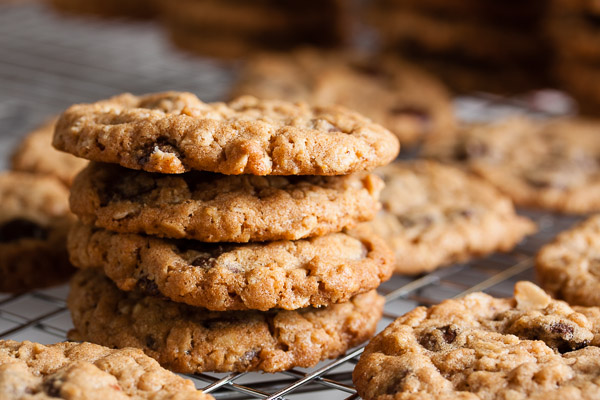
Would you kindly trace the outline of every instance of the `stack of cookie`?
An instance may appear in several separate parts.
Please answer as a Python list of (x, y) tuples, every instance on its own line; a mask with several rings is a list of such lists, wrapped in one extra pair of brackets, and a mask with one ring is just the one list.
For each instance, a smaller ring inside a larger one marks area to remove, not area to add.
[(285, 50), (296, 46), (309, 44), (317, 46), (332, 47), (347, 43), (352, 30), (349, 14), (350, 2), (339, 0), (263, 0), (250, 2), (237, 0), (158, 0), (161, 16), (166, 25), (171, 39), (179, 47), (204, 55), (226, 58), (246, 56), (261, 50)]
[(274, 372), (298, 366), (308, 367), (325, 358), (337, 356), (371, 336), (382, 311), (383, 299), (373, 290), (392, 273), (393, 255), (382, 240), (365, 228), (345, 229), (374, 217), (378, 209), (378, 195), (383, 185), (380, 179), (365, 171), (392, 161), (399, 149), (396, 136), (362, 116), (338, 106), (320, 107), (243, 97), (228, 103), (205, 104), (191, 94), (170, 92), (138, 97), (127, 94), (96, 103), (71, 106), (59, 119), (54, 138), (54, 147), (94, 161), (76, 178), (71, 191), (71, 208), (82, 220), (71, 230), (68, 247), (73, 264), (82, 269), (73, 279), (69, 302), (75, 328), (69, 337), (115, 347), (137, 346), (169, 368), (182, 372), (260, 370)]
[(589, 114), (600, 115), (600, 2), (593, 0), (554, 0), (550, 9), (546, 29), (554, 47), (556, 59), (553, 72), (557, 83), (575, 97), (579, 102), (581, 110)]
[(512, 0), (503, 2), (468, 0), (453, 1), (439, 0), (377, 0), (372, 3), (371, 18), (373, 24), (379, 32), (384, 46), (387, 50), (410, 58), (435, 72), (457, 91), (489, 90), (504, 93), (533, 88), (544, 83), (544, 74), (548, 53), (538, 27), (542, 19), (545, 2), (538, 0), (522, 2)]

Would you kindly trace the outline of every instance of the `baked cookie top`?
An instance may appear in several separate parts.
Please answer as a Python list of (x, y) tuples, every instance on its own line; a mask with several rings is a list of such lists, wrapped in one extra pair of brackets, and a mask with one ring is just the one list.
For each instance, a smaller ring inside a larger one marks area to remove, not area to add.
[(381, 195), (382, 209), (374, 220), (366, 223), (372, 227), (374, 232), (385, 239), (396, 254), (395, 273), (412, 274), (430, 271), (438, 267), (496, 251), (510, 251), (524, 236), (535, 231), (535, 225), (529, 219), (517, 215), (510, 199), (496, 190), (493, 186), (456, 168), (429, 161), (414, 161), (391, 164), (376, 170), (386, 184)]
[(449, 95), (443, 84), (433, 76), (415, 66), (392, 57), (370, 58), (343, 52), (322, 52), (307, 48), (284, 54), (264, 53), (255, 56), (243, 67), (240, 77), (230, 96), (252, 95), (262, 99), (284, 99), (290, 101), (305, 101), (311, 104), (320, 105), (338, 104), (357, 111), (381, 124), (397, 135), (403, 145), (413, 145), (430, 135), (442, 134), (454, 127), (454, 118)]
[(419, 307), (399, 318), (373, 339), (366, 348), (353, 373), (353, 380), (360, 396), (364, 399), (493, 399), (507, 398), (518, 399), (594, 399), (600, 390), (600, 308), (571, 307), (564, 302), (554, 300), (531, 282), (518, 282), (515, 287), (515, 298), (498, 299), (482, 293), (475, 293), (458, 300), (448, 300), (429, 308)]
[(458, 130), (453, 134), (425, 144), (424, 156), (461, 165), (492, 183), (502, 191), (510, 196), (517, 205), (536, 207), (567, 213), (585, 213), (600, 209), (600, 141), (598, 137), (600, 122), (576, 118), (539, 121), (522, 117), (493, 123), (469, 125)]
[(243, 244), (205, 243), (189, 240), (168, 240), (133, 234), (119, 234), (77, 223), (69, 233), (68, 248), (72, 263), (79, 268), (100, 268), (124, 291), (136, 290), (151, 295), (161, 295), (175, 301), (219, 311), (252, 309), (265, 310), (273, 308), (296, 309), (309, 306), (317, 307), (346, 301), (353, 296), (376, 288), (392, 274), (393, 254), (381, 239), (366, 229), (356, 229), (352, 234), (338, 233), (302, 240)]
[(14, 170), (54, 176), (69, 186), (77, 173), (86, 166), (87, 161), (66, 153), (58, 151), (52, 147), (52, 140), (56, 118), (54, 118), (39, 127), (27, 135), (25, 137), (14, 151), (11, 158), (11, 168)]
[(263, 101), (249, 96), (241, 97), (228, 103), (204, 103), (191, 93), (166, 92), (136, 97), (130, 94), (123, 94), (97, 103), (73, 105), (63, 113), (57, 122), (53, 144), (56, 148), (90, 160), (119, 164), (128, 168), (163, 173), (180, 173), (192, 170), (210, 171), (231, 175), (245, 174), (260, 175), (341, 175), (385, 165), (395, 158), (399, 150), (399, 142), (393, 134), (359, 114), (339, 106), (311, 107), (302, 103), (295, 104), (278, 100)]
[(375, 175), (362, 172), (344, 176), (267, 176), (241, 175), (236, 176), (194, 171), (177, 175), (157, 174), (126, 169), (116, 165), (91, 163), (78, 177), (71, 188), (71, 210), (87, 224), (123, 233), (142, 233), (162, 237), (194, 239), (205, 242), (234, 242), (292, 240), (338, 232), (359, 222), (372, 219), (380, 207), (378, 198), (384, 183)]
[(536, 258), (536, 272), (542, 287), (553, 296), (567, 301), (571, 304), (576, 304), (588, 306), (600, 306), (600, 215), (595, 215), (571, 229), (559, 234), (552, 243), (543, 246)]
[(382, 314), (384, 299), (374, 291), (356, 296), (347, 302), (320, 309), (309, 308), (293, 311), (274, 310), (266, 312), (250, 311), (213, 312), (131, 292), (122, 292), (98, 271), (86, 270), (77, 273), (71, 283), (68, 305), (72, 313), (75, 330), (69, 333), (70, 338), (76, 340), (86, 339), (112, 347), (130, 346), (140, 348), (163, 365), (177, 372), (188, 373), (207, 371), (256, 371), (275, 372), (297, 367), (312, 367), (323, 359), (336, 357), (369, 338), (374, 333), (376, 325)]
[(63, 342), (51, 345), (44, 345), (27, 341), (0, 340), (0, 397), (5, 400), (34, 399), (38, 400), (63, 399), (96, 399), (105, 398), (117, 400), (131, 399), (174, 400), (208, 400), (214, 398), (195, 389), (193, 382), (164, 369), (154, 360), (144, 354), (141, 350), (130, 348), (116, 350), (90, 343)]

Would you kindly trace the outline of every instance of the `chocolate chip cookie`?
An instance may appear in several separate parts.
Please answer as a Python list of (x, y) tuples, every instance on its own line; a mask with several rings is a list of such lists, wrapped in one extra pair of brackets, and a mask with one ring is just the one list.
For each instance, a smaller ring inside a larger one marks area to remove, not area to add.
[(262, 99), (284, 99), (290, 101), (303, 101), (319, 105), (339, 104), (359, 112), (388, 128), (397, 135), (403, 145), (417, 144), (427, 135), (443, 134), (455, 124), (449, 94), (440, 81), (417, 67), (392, 57), (368, 57), (346, 52), (325, 52), (307, 48), (288, 53), (263, 53), (252, 58), (245, 66), (231, 96), (252, 95)]
[(571, 304), (590, 306), (600, 306), (600, 250), (597, 246), (600, 242), (600, 215), (596, 215), (571, 229), (559, 234), (553, 242), (544, 246), (537, 255), (536, 262), (536, 272), (542, 287), (549, 292), (552, 296), (566, 300)]
[(225, 103), (204, 103), (191, 93), (167, 92), (138, 97), (125, 94), (91, 104), (80, 104), (72, 106), (63, 113), (57, 122), (53, 144), (56, 148), (90, 160), (117, 163), (128, 168), (163, 173), (180, 173), (191, 170), (201, 170), (233, 175), (242, 174), (265, 175), (341, 175), (385, 165), (397, 156), (399, 149), (398, 140), (392, 133), (359, 114), (338, 106), (318, 107), (273, 100), (260, 100), (247, 96)]
[(40, 287), (50, 286), (65, 281), (72, 272), (66, 249), (66, 237), (70, 226), (74, 219), (68, 209), (68, 189), (53, 177), (17, 172), (5, 172), (0, 175), (0, 257), (0, 291), (18, 293)]
[(454, 134), (426, 143), (423, 154), (428, 157), (457, 164), (482, 177), (510, 196), (517, 205), (542, 208), (565, 213), (586, 213), (600, 209), (600, 140), (598, 140), (599, 121), (575, 118), (550, 120), (543, 121), (523, 118), (516, 118), (490, 123), (470, 125), (457, 130)]
[(71, 189), (71, 209), (84, 223), (123, 233), (142, 233), (162, 237), (194, 239), (205, 242), (234, 242), (292, 240), (338, 232), (359, 222), (372, 219), (379, 208), (378, 198), (384, 183), (375, 175), (361, 172), (345, 176), (263, 176), (245, 175), (232, 176), (196, 171), (176, 175), (156, 174), (126, 169), (116, 165), (91, 163), (78, 177)]
[(143, 349), (148, 355), (155, 358), (164, 366), (177, 372), (190, 373), (205, 371), (244, 371), (259, 370), (267, 372), (275, 372), (297, 367), (312, 367), (321, 360), (336, 357), (367, 339), (374, 333), (377, 322), (381, 316), (384, 299), (374, 291), (356, 296), (348, 302), (320, 309), (308, 308), (295, 311), (264, 311), (212, 312), (189, 306), (131, 292), (122, 292), (98, 271), (85, 270), (77, 273), (72, 280), (68, 304), (72, 314), (75, 330), (69, 333), (70, 338), (76, 340), (88, 340), (113, 347), (125, 347), (130, 346)]
[(352, 296), (374, 289), (392, 274), (393, 254), (381, 239), (366, 229), (357, 228), (352, 234), (338, 233), (302, 240), (243, 244), (205, 243), (189, 240), (168, 240), (132, 234), (120, 234), (98, 229), (79, 223), (74, 226), (69, 235), (68, 246), (72, 264), (80, 268), (102, 269), (124, 291), (138, 290), (148, 295), (162, 295), (174, 301), (219, 311), (231, 310), (284, 308), (290, 310), (311, 306), (317, 307), (348, 301)]
[(600, 390), (600, 309), (596, 307), (571, 307), (564, 302), (554, 300), (531, 282), (518, 282), (515, 287), (515, 298), (498, 299), (482, 293), (475, 293), (458, 300), (448, 300), (430, 308), (420, 307), (399, 318), (372, 340), (361, 357), (353, 373), (353, 380), (359, 395), (365, 400), (382, 399), (589, 399), (596, 398)]
[(509, 251), (526, 235), (536, 230), (533, 222), (516, 214), (511, 200), (497, 191), (493, 186), (478, 178), (467, 174), (456, 168), (429, 161), (415, 161), (391, 164), (376, 170), (386, 184), (381, 196), (382, 210), (373, 221), (367, 223), (375, 232), (385, 239), (396, 254), (395, 273), (412, 274), (430, 271), (438, 267), (497, 251)]
[(27, 135), (13, 153), (11, 160), (11, 168), (14, 170), (54, 176), (59, 179), (67, 185), (70, 185), (77, 173), (87, 165), (87, 161), (73, 156), (69, 154), (55, 150), (52, 146), (52, 140), (56, 118), (42, 125)]
[(0, 340), (0, 397), (5, 400), (32, 399), (44, 400), (57, 399), (99, 399), (104, 398), (118, 400), (132, 399), (141, 400), (209, 400), (213, 397), (195, 389), (193, 382), (164, 369), (154, 360), (144, 354), (141, 350), (129, 348), (120, 350), (115, 350), (89, 343), (64, 342), (50, 345), (44, 345), (27, 341)]

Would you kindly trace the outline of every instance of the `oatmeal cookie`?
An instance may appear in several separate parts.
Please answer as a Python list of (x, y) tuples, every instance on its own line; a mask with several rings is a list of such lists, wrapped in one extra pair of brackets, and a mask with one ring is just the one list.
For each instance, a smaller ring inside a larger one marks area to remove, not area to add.
[(347, 302), (320, 309), (308, 308), (295, 311), (274, 310), (265, 312), (255, 311), (212, 312), (197, 308), (131, 292), (122, 292), (98, 271), (87, 270), (76, 273), (72, 281), (68, 304), (72, 313), (75, 329), (68, 334), (70, 338), (76, 340), (88, 340), (113, 347), (139, 347), (164, 366), (177, 372), (192, 373), (207, 371), (256, 371), (275, 372), (297, 367), (312, 367), (323, 359), (336, 357), (369, 338), (374, 332), (382, 313), (384, 299), (374, 291), (359, 295)]
[(213, 397), (195, 389), (193, 382), (164, 369), (154, 360), (146, 355), (140, 350), (131, 348), (115, 350), (89, 343), (64, 342), (50, 345), (44, 345), (27, 341), (0, 340), (0, 397), (5, 400), (18, 400), (33, 399), (40, 400), (63, 399), (77, 399), (86, 400), (106, 398), (117, 400), (133, 399), (138, 400), (211, 400)]
[(176, 175), (156, 174), (126, 169), (116, 165), (91, 163), (78, 177), (71, 189), (71, 210), (87, 224), (122, 233), (143, 233), (161, 237), (194, 239), (205, 242), (234, 242), (292, 240), (328, 234), (373, 218), (379, 208), (379, 194), (383, 186), (382, 180), (375, 175), (361, 172), (345, 176), (260, 176), (246, 175), (232, 176), (196, 171)]
[(571, 307), (564, 302), (554, 300), (531, 282), (518, 282), (515, 287), (515, 298), (498, 299), (482, 293), (475, 293), (458, 300), (448, 300), (429, 308), (419, 307), (396, 320), (369, 343), (354, 370), (353, 379), (359, 395), (366, 400), (385, 399), (596, 399), (600, 389), (600, 312), (597, 307)]
[(228, 103), (204, 103), (191, 93), (167, 92), (136, 97), (130, 94), (124, 94), (92, 104), (80, 104), (72, 106), (63, 113), (57, 122), (53, 144), (56, 148), (90, 160), (117, 163), (124, 167), (162, 173), (180, 173), (191, 170), (209, 171), (232, 175), (242, 174), (265, 175), (341, 175), (385, 165), (395, 158), (399, 150), (398, 140), (392, 133), (361, 115), (339, 106), (311, 107), (303, 103), (295, 104), (277, 100), (264, 101), (248, 96), (241, 97)]
[(438, 267), (496, 251), (509, 251), (526, 235), (536, 230), (533, 222), (516, 214), (511, 200), (486, 182), (452, 167), (429, 161), (415, 161), (392, 164), (374, 171), (381, 176), (386, 184), (381, 196), (382, 210), (373, 221), (367, 223), (375, 232), (385, 239), (396, 254), (395, 273), (412, 274), (430, 271)]
[(100, 230), (78, 223), (69, 234), (68, 246), (72, 264), (80, 268), (102, 269), (123, 291), (137, 290), (149, 295), (162, 295), (174, 301), (219, 311), (230, 310), (285, 308), (291, 310), (309, 306), (321, 306), (348, 301), (352, 296), (374, 289), (391, 275), (393, 255), (382, 240), (366, 229), (356, 229), (352, 234), (338, 233), (303, 240), (240, 244), (206, 243), (190, 240), (168, 240), (132, 234), (119, 234), (104, 230)]

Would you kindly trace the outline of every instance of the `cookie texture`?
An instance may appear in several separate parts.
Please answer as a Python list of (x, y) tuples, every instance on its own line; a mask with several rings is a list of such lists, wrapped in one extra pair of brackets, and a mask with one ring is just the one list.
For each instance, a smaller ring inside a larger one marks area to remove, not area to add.
[(539, 121), (522, 117), (484, 124), (473, 124), (457, 130), (454, 134), (426, 143), (424, 150), (424, 156), (460, 165), (482, 177), (510, 196), (517, 205), (542, 208), (565, 213), (585, 213), (600, 209), (600, 143), (598, 136), (600, 121), (576, 118)]
[(205, 242), (234, 242), (292, 240), (328, 234), (373, 218), (379, 208), (379, 194), (384, 184), (375, 174), (359, 173), (346, 176), (263, 176), (246, 175), (232, 176), (196, 171), (176, 175), (156, 174), (126, 169), (116, 165), (92, 163), (77, 179), (71, 189), (71, 210), (87, 224), (123, 233), (143, 233), (161, 237), (194, 239)]
[(536, 226), (529, 219), (517, 215), (511, 200), (485, 181), (467, 174), (456, 168), (429, 161), (415, 161), (390, 164), (374, 171), (382, 177), (386, 185), (381, 194), (382, 210), (373, 221), (367, 222), (376, 234), (383, 237), (396, 254), (395, 273), (413, 274), (431, 271), (439, 267), (496, 251), (509, 251), (526, 235), (534, 232)]
[(335, 233), (324, 236), (296, 241), (281, 241), (251, 244), (212, 244), (186, 240), (168, 240), (132, 234), (119, 234), (104, 230), (98, 230), (83, 224), (76, 224), (70, 232), (68, 246), (72, 263), (77, 267), (101, 269), (124, 291), (138, 290), (149, 295), (161, 295), (175, 301), (219, 311), (248, 309), (267, 310), (273, 308), (296, 309), (309, 306), (317, 307), (347, 301), (354, 295), (374, 289), (391, 275), (393, 255), (381, 239), (366, 229), (356, 229), (353, 234)]
[(475, 293), (458, 300), (448, 300), (430, 308), (419, 307), (396, 320), (369, 343), (354, 370), (353, 380), (360, 396), (366, 400), (379, 399), (596, 399), (600, 390), (600, 310), (596, 307), (571, 307), (565, 302), (554, 300), (531, 282), (518, 282), (515, 287), (515, 298), (497, 299), (482, 293)]
[(262, 99), (282, 99), (290, 101), (305, 101), (311, 104), (320, 105), (338, 104), (361, 113), (386, 127), (398, 137), (403, 145), (417, 144), (426, 136), (443, 134), (454, 126), (454, 118), (449, 95), (443, 84), (434, 77), (415, 66), (393, 57), (381, 57), (371, 58), (347, 52), (325, 52), (305, 48), (286, 53), (264, 53), (251, 58), (244, 67), (231, 95), (232, 98), (242, 95), (252, 95)]
[(88, 400), (106, 398), (118, 400), (130, 399), (143, 400), (211, 400), (211, 396), (195, 389), (193, 382), (164, 369), (154, 360), (144, 354), (141, 350), (129, 348), (120, 350), (115, 350), (89, 343), (64, 342), (51, 345), (44, 345), (27, 341), (0, 340), (0, 397), (5, 400), (27, 400), (73, 399)]
[(134, 347), (143, 349), (148, 355), (155, 358), (164, 366), (177, 372), (190, 373), (206, 371), (244, 371), (259, 370), (269, 372), (281, 371), (295, 367), (312, 367), (321, 360), (336, 357), (367, 339), (374, 333), (377, 321), (381, 318), (384, 299), (374, 291), (356, 296), (348, 302), (321, 309), (308, 308), (295, 311), (276, 310), (272, 311), (211, 312), (181, 304), (121, 291), (98, 271), (86, 270), (77, 273), (72, 281), (68, 304), (72, 314), (75, 330), (69, 333), (70, 338), (76, 340), (88, 340), (113, 347)]
[(65, 281), (72, 272), (66, 249), (66, 239), (70, 225), (75, 221), (69, 211), (68, 200), (68, 191), (64, 185), (52, 177), (19, 172), (5, 172), (0, 175), (0, 256), (0, 291), (17, 293), (41, 287), (49, 286)]
[(559, 234), (554, 241), (542, 247), (536, 258), (536, 273), (542, 287), (554, 297), (561, 298), (572, 304), (588, 306), (600, 306), (600, 241), (600, 215), (595, 215), (571, 229)]
[(356, 113), (339, 106), (311, 107), (302, 103), (294, 104), (282, 101), (263, 101), (248, 96), (226, 103), (204, 103), (191, 93), (167, 92), (136, 97), (130, 94), (125, 94), (92, 104), (80, 104), (72, 106), (63, 113), (57, 122), (53, 144), (56, 148), (90, 160), (117, 163), (128, 168), (164, 173), (180, 173), (191, 170), (209, 171), (232, 175), (244, 174), (263, 175), (342, 175), (383, 165), (395, 158), (399, 150), (399, 143), (395, 136), (387, 130)]
[(52, 146), (52, 140), (56, 118), (42, 125), (27, 135), (13, 152), (11, 159), (11, 168), (14, 170), (54, 176), (66, 184), (70, 185), (77, 173), (87, 165), (87, 161), (73, 156), (69, 154), (55, 150)]

